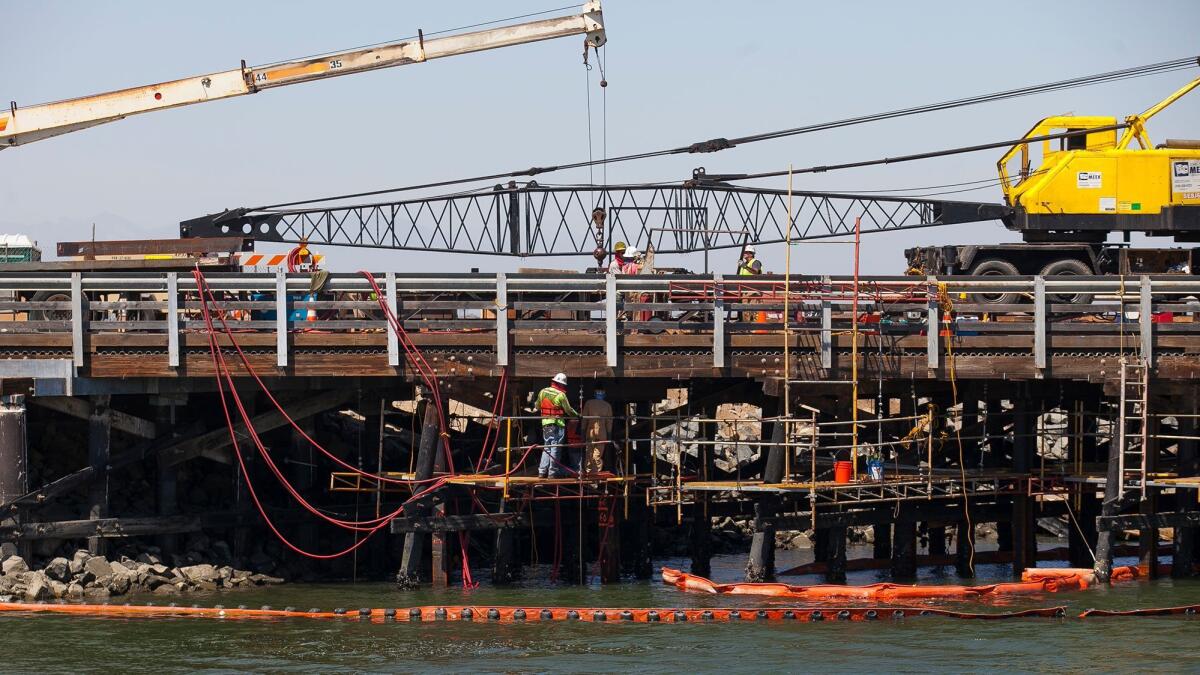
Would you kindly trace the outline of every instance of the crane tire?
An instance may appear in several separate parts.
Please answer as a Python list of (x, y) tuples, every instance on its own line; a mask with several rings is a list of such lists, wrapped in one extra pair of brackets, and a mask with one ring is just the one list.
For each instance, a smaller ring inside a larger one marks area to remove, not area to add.
[[(973, 266), (970, 273), (971, 276), (1018, 276), (1019, 272), (1014, 264), (1001, 259), (986, 259)], [(1015, 292), (1007, 292), (1003, 293), (970, 293), (970, 299), (973, 304), (990, 305), (1015, 304), (1021, 301), (1021, 295)]]
[[(1095, 273), (1086, 263), (1077, 259), (1068, 258), (1054, 261), (1046, 265), (1038, 274), (1043, 277), (1066, 276), (1090, 276)], [(1046, 295), (1047, 303), (1086, 305), (1092, 302), (1094, 295), (1087, 293), (1057, 293)]]

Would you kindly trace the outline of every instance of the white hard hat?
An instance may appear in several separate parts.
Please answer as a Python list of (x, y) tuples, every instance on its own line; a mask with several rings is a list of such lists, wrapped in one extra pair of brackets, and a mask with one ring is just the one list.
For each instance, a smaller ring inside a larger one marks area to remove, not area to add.
[(756, 251), (755, 247), (751, 244), (747, 244), (743, 249), (743, 253), (755, 253)]
[(635, 247), (630, 246), (625, 249), (624, 254), (625, 257), (635, 257), (639, 254), (639, 250)]
[(567, 384), (567, 376), (563, 373), (560, 372), (553, 377), (552, 381), (555, 383), (566, 386)]

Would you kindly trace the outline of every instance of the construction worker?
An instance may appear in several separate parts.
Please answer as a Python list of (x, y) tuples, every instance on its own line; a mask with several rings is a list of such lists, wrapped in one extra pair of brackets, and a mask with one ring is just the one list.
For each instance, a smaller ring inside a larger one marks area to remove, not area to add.
[(543, 439), (543, 452), (539, 463), (538, 474), (539, 478), (550, 478), (567, 477), (566, 456), (561, 452), (565, 434), (565, 416), (578, 417), (579, 415), (571, 406), (566, 393), (567, 377), (564, 373), (558, 373), (553, 378), (550, 385), (539, 392), (537, 396), (537, 403), (541, 416)]
[(754, 276), (763, 274), (761, 262), (755, 257), (756, 251), (755, 247), (751, 244), (747, 244), (742, 251), (742, 257), (738, 265), (738, 276)]
[[(625, 242), (619, 240), (614, 247), (614, 253), (613, 258), (608, 267), (608, 274), (623, 274), (623, 270), (627, 263), (627, 248)], [(636, 254), (636, 249), (633, 250)]]
[(603, 469), (603, 455), (611, 436), (613, 420), (613, 409), (610, 403), (605, 400), (606, 393), (602, 386), (596, 386), (593, 392), (593, 398), (584, 403), (581, 411), (584, 422), (585, 439), (587, 444), (582, 469), (585, 474), (591, 474), (600, 473)]

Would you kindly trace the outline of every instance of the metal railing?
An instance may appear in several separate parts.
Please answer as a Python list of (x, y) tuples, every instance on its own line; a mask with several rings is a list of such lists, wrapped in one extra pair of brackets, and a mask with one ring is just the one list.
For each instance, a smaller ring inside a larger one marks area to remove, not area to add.
[[(409, 331), (493, 334), (498, 366), (508, 365), (513, 331), (570, 331), (603, 334), (608, 365), (617, 366), (621, 337), (633, 333), (707, 336), (702, 346), (693, 339), (687, 345), (711, 347), (714, 367), (724, 367), (729, 335), (799, 333), (813, 336), (824, 369), (831, 366), (835, 336), (854, 326), (852, 307), (858, 302), (858, 333), (925, 337), (929, 368), (938, 368), (945, 358), (944, 334), (1033, 335), (1032, 355), (1038, 368), (1046, 368), (1049, 334), (1122, 336), (1153, 367), (1155, 334), (1200, 334), (1200, 323), (1163, 320), (1172, 312), (1190, 318), (1200, 312), (1200, 279), (1178, 276), (1040, 278), (1036, 277), (869, 277), (855, 285), (849, 277), (747, 277), (688, 275), (403, 274), (391, 272), (375, 275), (388, 303)], [(172, 273), (31, 273), (0, 276), (0, 333), (70, 334), (73, 365), (83, 366), (85, 336), (107, 333), (166, 334), (170, 367), (179, 366), (181, 332), (204, 330), (200, 299), (193, 277)], [(357, 274), (331, 274), (320, 290), (313, 293), (310, 276), (267, 273), (211, 273), (206, 280), (218, 297), (217, 305), (231, 330), (276, 334), (279, 366), (288, 366), (288, 333), (315, 330), (332, 334), (386, 331), (387, 325), (368, 280)], [(981, 294), (1018, 293), (1027, 303), (998, 305), (980, 301)], [(402, 362), (397, 339), (388, 331), (388, 362), (395, 367)], [(1092, 295), (1086, 305), (1051, 302), (1055, 295)], [(791, 310), (784, 324), (785, 299)]]

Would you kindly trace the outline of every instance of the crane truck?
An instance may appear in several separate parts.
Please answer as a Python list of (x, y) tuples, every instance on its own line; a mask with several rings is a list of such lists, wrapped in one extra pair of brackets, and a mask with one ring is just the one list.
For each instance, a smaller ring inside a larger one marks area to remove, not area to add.
[[(1173, 237), (1176, 242), (1200, 242), (1200, 140), (1167, 140), (1155, 147), (1146, 132), (1146, 121), (1200, 85), (1199, 77), (1140, 114), (1128, 116), (1121, 123), (1114, 117), (1086, 116), (1053, 116), (1039, 121), (1023, 138), (1037, 138), (1063, 131), (1083, 132), (1053, 141), (1015, 143), (996, 164), (1007, 210), (1001, 219), (1008, 229), (1021, 233), (1023, 242), (1005, 244), (925, 246), (905, 250), (910, 272), (921, 274), (992, 276), (1041, 275), (1045, 276), (1126, 274), (1197, 273), (1200, 266), (1200, 248), (1132, 248), (1128, 246), (1129, 233), (1140, 232), (1152, 237)], [(982, 303), (1009, 304), (1019, 301), (1014, 293), (995, 293), (975, 298)], [(1054, 296), (1055, 303), (1086, 303), (1090, 295)], [(1111, 232), (1124, 233), (1125, 244), (1106, 243)]]

